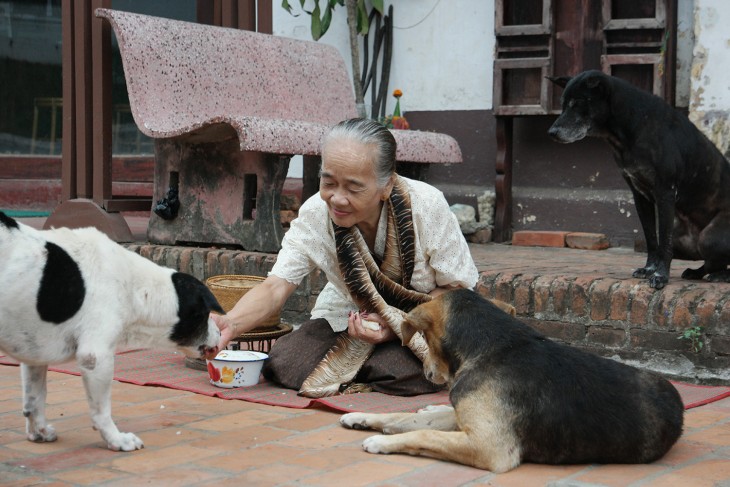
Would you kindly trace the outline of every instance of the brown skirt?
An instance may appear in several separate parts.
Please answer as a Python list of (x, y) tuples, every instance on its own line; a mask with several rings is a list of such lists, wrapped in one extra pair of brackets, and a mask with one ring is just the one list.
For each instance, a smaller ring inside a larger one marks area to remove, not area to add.
[[(263, 368), (263, 374), (266, 379), (291, 389), (299, 390), (302, 384), (335, 343), (338, 333), (333, 331), (326, 319), (315, 319), (303, 323), (297, 330), (276, 340), (273, 344)], [(375, 391), (391, 395), (408, 396), (436, 392), (445, 388), (443, 386), (434, 384), (425, 378), (421, 361), (406, 347), (402, 346), (398, 340), (376, 345), (373, 353), (355, 377), (354, 382), (368, 385)]]

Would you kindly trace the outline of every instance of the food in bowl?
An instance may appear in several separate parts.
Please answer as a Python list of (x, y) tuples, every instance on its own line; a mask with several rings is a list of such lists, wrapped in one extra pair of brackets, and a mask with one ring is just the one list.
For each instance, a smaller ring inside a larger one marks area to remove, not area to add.
[(269, 357), (266, 353), (244, 350), (223, 350), (217, 354), (215, 358), (211, 360), (206, 360), (211, 384), (224, 388), (232, 388), (250, 386), (257, 384), (259, 379), (264, 360)]

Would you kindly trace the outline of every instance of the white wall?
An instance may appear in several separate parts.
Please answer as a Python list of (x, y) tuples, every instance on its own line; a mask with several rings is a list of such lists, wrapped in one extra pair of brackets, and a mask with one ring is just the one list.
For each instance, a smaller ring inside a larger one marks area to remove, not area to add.
[[(492, 66), (495, 41), (494, 34), (494, 0), (385, 0), (385, 9), (393, 4), (393, 50), (389, 88), (390, 93), (397, 88), (402, 90), (401, 108), (405, 111), (492, 109)], [(277, 2), (273, 2), (273, 34), (281, 36), (311, 40), (310, 17), (299, 9), (299, 1), (289, 0), (297, 17), (291, 15)], [(335, 9), (330, 29), (319, 41), (334, 46), (340, 51), (350, 69), (350, 51), (345, 6)], [(297, 156), (291, 160), (288, 177), (299, 178), (302, 174), (302, 158)], [(385, 113), (392, 113), (395, 103), (395, 99), (389, 95)], [(304, 5), (309, 11), (314, 3), (310, 0)]]
[(730, 29), (730, 3), (726, 0), (694, 0), (694, 34), (695, 40), (691, 73), (690, 118), (720, 149), (724, 154), (728, 152), (730, 145), (730, 124), (727, 119), (730, 108), (730, 81), (728, 77), (728, 66), (730, 66)]
[[(492, 105), (492, 67), (494, 47), (494, 0), (385, 0), (385, 10), (392, 4), (394, 8), (393, 52), (389, 90), (402, 89), (401, 108), (406, 111), (491, 109)], [(311, 40), (309, 27), (310, 17), (303, 13), (295, 18), (274, 1), (273, 30), (275, 35)], [(319, 41), (336, 46), (350, 67), (349, 40), (346, 24), (346, 8), (337, 6), (330, 29)], [(394, 106), (394, 99), (389, 97), (386, 113), (390, 113)], [(301, 13), (295, 0), (290, 2), (294, 7), (295, 13)], [(310, 0), (305, 6), (309, 8), (314, 3)]]

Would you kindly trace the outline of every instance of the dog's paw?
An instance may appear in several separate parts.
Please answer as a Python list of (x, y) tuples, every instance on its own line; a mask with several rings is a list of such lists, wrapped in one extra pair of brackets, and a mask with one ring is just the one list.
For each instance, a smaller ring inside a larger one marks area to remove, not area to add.
[(636, 278), (645, 279), (649, 277), (654, 271), (653, 267), (652, 269), (644, 267), (642, 268), (638, 268), (633, 271), (632, 276), (632, 277)]
[(715, 272), (707, 275), (707, 282), (730, 282), (730, 270), (724, 270), (722, 271)]
[(706, 273), (703, 266), (699, 267), (701, 268), (695, 269), (687, 268), (682, 272), (681, 277), (682, 279), (693, 280), (702, 280)]
[(664, 275), (658, 273), (654, 273), (649, 279), (649, 283), (650, 287), (659, 290), (665, 287), (668, 282), (668, 277)]
[(356, 413), (348, 413), (343, 415), (340, 419), (340, 424), (345, 427), (351, 429), (360, 430), (371, 429), (367, 421), (367, 416), (363, 413)]
[(29, 441), (36, 442), (52, 442), (57, 440), (57, 435), (54, 428), (50, 424), (45, 426), (31, 431), (27, 431), (27, 437)]
[(144, 445), (141, 439), (132, 433), (120, 433), (113, 438), (107, 441), (108, 447), (110, 450), (117, 451), (133, 451), (144, 448)]
[(369, 437), (364, 440), (362, 446), (364, 451), (369, 453), (380, 454), (388, 454), (394, 451), (390, 447), (392, 438), (385, 435), (375, 435)]

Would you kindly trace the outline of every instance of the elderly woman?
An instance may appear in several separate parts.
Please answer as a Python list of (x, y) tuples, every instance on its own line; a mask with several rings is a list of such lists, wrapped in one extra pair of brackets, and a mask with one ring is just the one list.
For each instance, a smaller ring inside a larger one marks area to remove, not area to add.
[(311, 319), (274, 343), (262, 373), (268, 379), (312, 397), (338, 393), (371, 390), (397, 395), (411, 395), (437, 391), (440, 387), (425, 380), (418, 349), (402, 346), (397, 334), (402, 313), (440, 293), (457, 287), (471, 288), (476, 284), (478, 273), (458, 224), (441, 192), (429, 185), (397, 175), (395, 169), (396, 144), (391, 132), (376, 121), (365, 119), (350, 119), (337, 124), (323, 141), (320, 191), (303, 204), (285, 236), (275, 264), (264, 282), (247, 292), (227, 315), (213, 316), (222, 333), (221, 349), (230, 339), (254, 328), (270, 315), (280, 310), (302, 280), (317, 268), (323, 272), (329, 281), (318, 297), (311, 313)]

